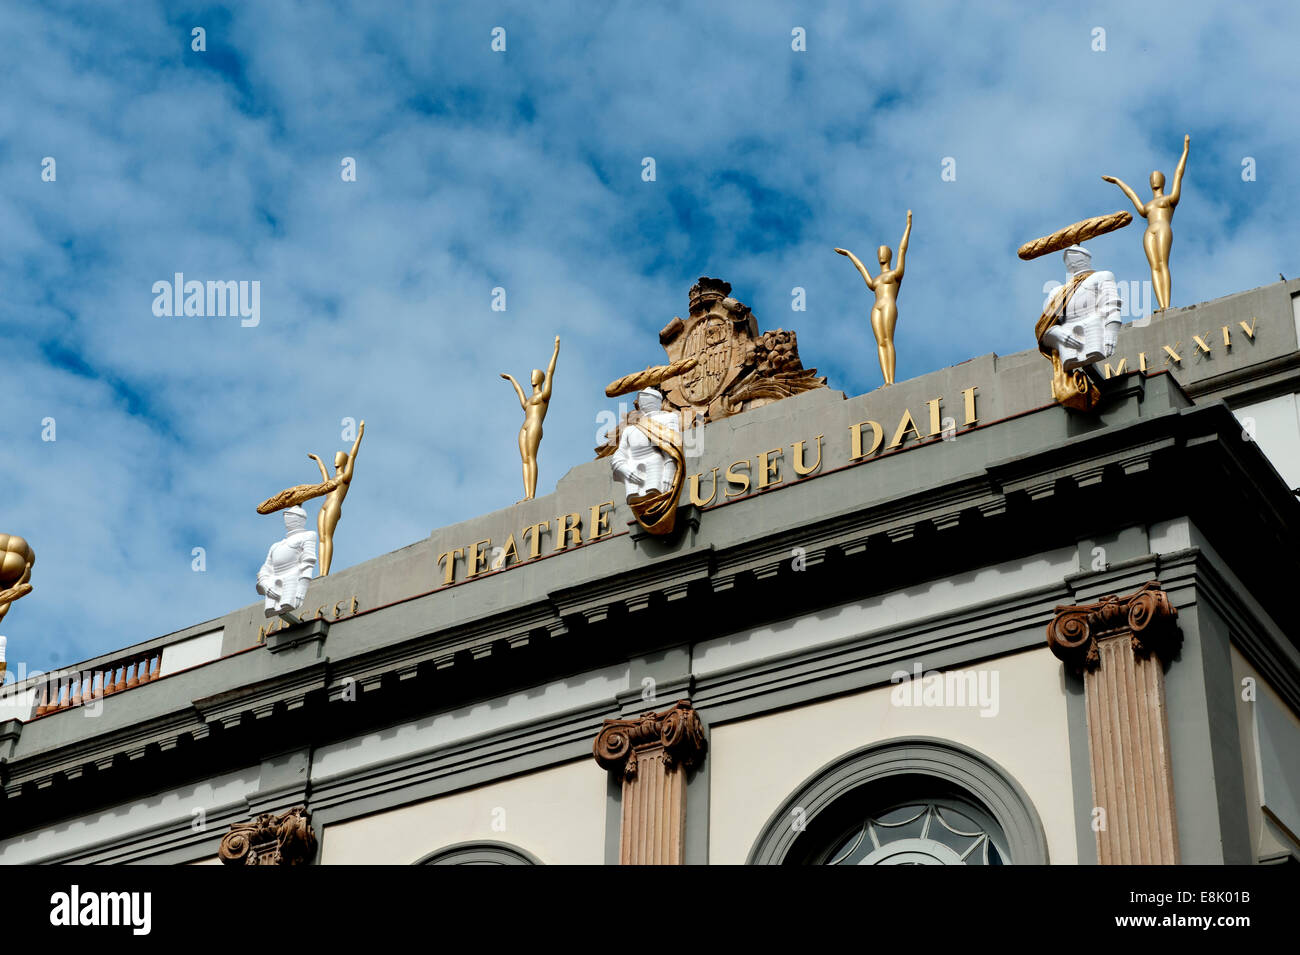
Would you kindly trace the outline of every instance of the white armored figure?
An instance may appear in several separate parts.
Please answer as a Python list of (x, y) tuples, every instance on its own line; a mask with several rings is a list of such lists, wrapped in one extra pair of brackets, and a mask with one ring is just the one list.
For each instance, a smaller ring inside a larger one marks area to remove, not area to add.
[(317, 532), (306, 529), (306, 512), (301, 506), (293, 506), (284, 510), (286, 537), (271, 546), (265, 561), (257, 575), (257, 592), (266, 596), (265, 615), (270, 617), (299, 608), (305, 599), (308, 581), (312, 578), (317, 561)]
[(1120, 313), (1121, 304), (1113, 273), (1091, 270), (1091, 253), (1076, 244), (1064, 250), (1063, 256), (1068, 273), (1066, 284), (1058, 289), (1044, 314), (1043, 327), (1039, 335), (1040, 349), (1055, 352), (1065, 373), (1093, 364), (1113, 355), (1121, 322)]
[[(663, 493), (674, 485), (678, 465), (674, 457), (660, 446), (666, 441), (681, 446), (680, 416), (676, 411), (662, 411), (663, 395), (655, 389), (645, 389), (639, 392), (634, 406), (640, 413), (622, 432), (618, 447), (612, 458), (613, 477), (624, 482), (627, 498), (652, 493)], [(662, 431), (656, 436), (653, 431)]]
[(628, 504), (639, 523), (651, 534), (662, 535), (672, 532), (683, 479), (684, 459), (680, 413), (673, 410), (663, 410), (663, 394), (651, 387), (639, 392), (635, 404), (637, 412), (629, 417), (611, 461), (613, 477), (623, 482)]

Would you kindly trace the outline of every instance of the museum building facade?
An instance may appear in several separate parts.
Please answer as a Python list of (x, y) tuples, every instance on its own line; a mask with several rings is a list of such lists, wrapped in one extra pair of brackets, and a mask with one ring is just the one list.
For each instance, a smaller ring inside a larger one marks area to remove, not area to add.
[(1053, 402), (1041, 354), (989, 355), (847, 399), (787, 361), (784, 392), (752, 377), (743, 410), (687, 428), (681, 497), (672, 534), (650, 534), (632, 515), (605, 456), (570, 469), (552, 493), (440, 530), (414, 545), (311, 581), (300, 623), (267, 622), (261, 604), (55, 672), (8, 683), (0, 696), (0, 860), (6, 863), (951, 864), (1269, 863), (1300, 859), (1300, 624), (1288, 601), (1300, 575), (1300, 281), (1290, 280), (1123, 326), (1095, 411), (1082, 413)]

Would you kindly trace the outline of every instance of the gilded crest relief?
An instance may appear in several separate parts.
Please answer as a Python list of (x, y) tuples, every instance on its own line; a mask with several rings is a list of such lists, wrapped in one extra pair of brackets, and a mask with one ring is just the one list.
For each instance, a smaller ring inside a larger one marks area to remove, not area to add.
[[(779, 329), (761, 334), (750, 308), (732, 297), (730, 283), (702, 276), (690, 291), (687, 319), (675, 317), (658, 335), (671, 364), (658, 370), (684, 369), (670, 378), (655, 378), (653, 384), (664, 394), (664, 409), (680, 411), (683, 429), (728, 416), (826, 385), (825, 377), (818, 377), (815, 369), (804, 369), (799, 358), (795, 332)], [(606, 436), (606, 442), (596, 449), (598, 458), (614, 453), (627, 420)], [(606, 394), (621, 393), (613, 384)]]

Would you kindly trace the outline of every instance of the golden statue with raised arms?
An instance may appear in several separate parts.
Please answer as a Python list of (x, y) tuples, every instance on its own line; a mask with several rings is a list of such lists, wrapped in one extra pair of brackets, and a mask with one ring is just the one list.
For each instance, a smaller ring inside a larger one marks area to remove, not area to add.
[(894, 342), (894, 332), (897, 320), (897, 299), (904, 273), (906, 255), (912, 222), (912, 213), (910, 209), (907, 213), (907, 223), (899, 246), (897, 267), (891, 267), (892, 252), (887, 245), (881, 245), (878, 250), (878, 261), (882, 270), (874, 279), (860, 260), (850, 251), (838, 247), (834, 251), (849, 258), (862, 276), (868, 288), (875, 292), (875, 301), (871, 313), (871, 325), (877, 343), (879, 358), (885, 385), (894, 384), (896, 357)]
[(538, 476), (537, 455), (543, 432), (543, 421), (548, 409), (560, 344), (560, 336), (555, 337), (555, 349), (545, 374), (539, 369), (534, 369), (531, 374), (532, 395), (526, 398), (517, 381), (506, 372), (499, 376), (513, 384), (525, 416), (518, 438), (525, 492), (523, 501), (534, 500)]
[(329, 572), (332, 560), (334, 534), (341, 516), (342, 504), (348, 492), (353, 475), (356, 458), (365, 428), (365, 423), (363, 419), (359, 425), (356, 439), (350, 452), (338, 451), (335, 456), (335, 473), (332, 479), (320, 458), (312, 452), (308, 457), (315, 460), (321, 470), (322, 480), (325, 484), (338, 483), (326, 494), (317, 517), (319, 544), (318, 564), (320, 577), (326, 576)]
[(1144, 204), (1132, 188), (1115, 176), (1102, 176), (1104, 181), (1117, 185), (1131, 201), (1139, 214), (1149, 221), (1143, 237), (1143, 247), (1150, 266), (1155, 297), (1161, 309), (1169, 308), (1171, 298), (1171, 277), (1169, 262), (1172, 240), (1172, 218), (1181, 194), (1181, 183), (1189, 154), (1190, 136), (1185, 134), (1183, 152), (1175, 171), (1172, 188), (1168, 194), (1164, 194), (1165, 176), (1157, 169), (1150, 174), (1149, 182), (1153, 192), (1153, 198)]

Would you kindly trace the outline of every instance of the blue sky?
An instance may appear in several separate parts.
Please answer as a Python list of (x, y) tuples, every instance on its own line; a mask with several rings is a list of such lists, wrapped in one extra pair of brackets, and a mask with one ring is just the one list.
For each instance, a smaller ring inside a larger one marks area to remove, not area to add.
[[(726, 278), (765, 328), (796, 328), (804, 361), (851, 395), (880, 385), (865, 286), (835, 245), (870, 259), (881, 242), (896, 248), (909, 207), (915, 218), (897, 334), (900, 380), (980, 354), (1028, 349), (1046, 281), (1060, 278), (1059, 256), (1022, 264), (1016, 246), (1077, 219), (1128, 207), (1102, 174), (1118, 175), (1143, 193), (1152, 168), (1171, 176), (1186, 132), (1193, 147), (1174, 227), (1174, 304), (1199, 302), (1299, 273), (1294, 157), (1300, 152), (1297, 6), (898, 4), (427, 4), (406, 12), (375, 1), (355, 4), (4, 4), (0, 22), (0, 221), (1, 531), (28, 536), (37, 552), (33, 591), (3, 621), (12, 666), (59, 666), (181, 628), (257, 600), (252, 578), (280, 524), (252, 507), (282, 487), (315, 479), (309, 450), (331, 459), (345, 417), (366, 418), (367, 433), (336, 541), (336, 568), (418, 541), (433, 528), (513, 503), (520, 495), (517, 399), (499, 376), (545, 366), (556, 333), (564, 343), (541, 456), (540, 494), (570, 467), (590, 459), (606, 381), (660, 360), (656, 332), (684, 307), (698, 275)], [(152, 285), (179, 272), (189, 279), (260, 281), (260, 321), (154, 315)], [(1149, 278), (1137, 225), (1088, 245), (1121, 280)], [(791, 312), (793, 287), (807, 289), (807, 312)], [(206, 548), (207, 572), (190, 570), (194, 546)], [(356, 159), (357, 182), (341, 180), (342, 158)], [(206, 29), (206, 52), (191, 50), (192, 27)], [(507, 311), (490, 309), (496, 286), (507, 289)], [(506, 29), (506, 52), (491, 50), (493, 28)], [(943, 157), (956, 159), (956, 181), (941, 180)], [(43, 158), (56, 159), (56, 181), (41, 181)], [(806, 52), (791, 50), (793, 28), (806, 30)], [(1242, 158), (1255, 158), (1256, 180), (1242, 181)], [(641, 179), (645, 156), (656, 160), (656, 182)], [(42, 441), (44, 418), (55, 418), (57, 441)], [(1092, 50), (1095, 27), (1105, 29), (1106, 51)]]

